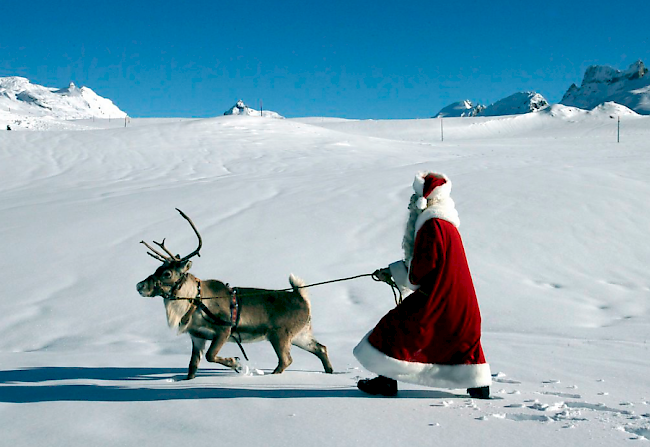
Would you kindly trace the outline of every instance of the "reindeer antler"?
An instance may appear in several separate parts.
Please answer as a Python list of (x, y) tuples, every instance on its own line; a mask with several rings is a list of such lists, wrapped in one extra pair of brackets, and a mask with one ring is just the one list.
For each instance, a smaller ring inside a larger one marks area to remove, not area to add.
[(164, 238), (161, 243), (154, 241), (153, 240), (154, 244), (155, 244), (164, 250), (171, 258), (172, 259), (176, 260), (180, 260), (180, 258), (178, 255), (174, 255), (171, 251), (166, 248), (164, 244), (166, 239)]
[(184, 218), (188, 221), (195, 233), (198, 239), (198, 246), (193, 252), (186, 256), (181, 259), (183, 261), (187, 260), (197, 255), (200, 257), (200, 253), (199, 252), (202, 246), (202, 239), (199, 232), (193, 222), (184, 212), (177, 208), (176, 209), (181, 215)]
[(195, 256), (200, 256), (199, 252), (202, 246), (202, 239), (196, 227), (193, 222), (184, 212), (177, 208), (176, 209), (181, 215), (184, 218), (188, 221), (195, 233), (198, 239), (198, 247), (190, 254), (182, 258), (178, 255), (174, 255), (169, 249), (165, 247), (165, 239), (160, 242), (153, 241), (153, 243), (162, 249), (167, 255), (161, 253), (145, 242), (141, 241), (150, 251), (146, 253), (161, 262), (185, 261)]
[(147, 254), (160, 261), (165, 262), (170, 262), (173, 258), (165, 256), (156, 250), (147, 243), (145, 241), (141, 241), (139, 242), (143, 244), (152, 252), (147, 252)]

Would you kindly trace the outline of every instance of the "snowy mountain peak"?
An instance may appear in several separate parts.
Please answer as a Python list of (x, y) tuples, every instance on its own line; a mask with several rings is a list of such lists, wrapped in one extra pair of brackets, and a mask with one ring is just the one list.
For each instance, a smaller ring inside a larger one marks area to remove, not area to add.
[(540, 94), (536, 92), (519, 92), (509, 96), (494, 103), (489, 106), (482, 111), (481, 116), (487, 116), (514, 115), (540, 111), (548, 107), (549, 105), (548, 101)]
[(79, 88), (71, 81), (67, 88), (59, 89), (46, 87), (31, 83), (27, 78), (13, 76), (11, 77), (0, 77), (0, 110), (11, 111), (11, 116), (7, 119), (20, 120), (26, 117), (35, 118), (79, 119), (98, 118), (120, 118), (125, 117), (126, 113), (122, 111), (109, 100), (98, 95), (88, 87)]
[(629, 66), (627, 70), (623, 71), (607, 66), (603, 66), (593, 65), (587, 68), (583, 80), (583, 85), (590, 83), (603, 83), (612, 84), (624, 80), (630, 81), (644, 77), (649, 72), (642, 61), (639, 60)]
[(80, 90), (73, 82), (70, 82), (69, 86), (65, 88), (58, 90), (57, 90), (53, 92), (57, 94), (70, 96), (73, 95), (81, 95), (84, 89), (85, 90), (90, 90), (84, 87), (83, 86)]
[(469, 100), (463, 100), (449, 105), (440, 110), (434, 117), (470, 117), (475, 116), (481, 113), (485, 108), (485, 106), (478, 104), (476, 106)]
[(632, 64), (631, 64), (629, 68), (624, 73), (628, 79), (632, 80), (644, 77), (648, 74), (648, 68), (645, 67), (643, 61), (639, 60)]
[(4, 93), (4, 96), (8, 96), (6, 92), (11, 91), (24, 89), (24, 86), (30, 84), (29, 80), (24, 77), (13, 76), (7, 77), (0, 78), (0, 94)]
[(276, 112), (263, 110), (262, 112), (253, 109), (249, 107), (240, 99), (233, 107), (224, 112), (224, 115), (233, 115), (256, 116), (260, 116), (272, 118), (285, 118)]
[(647, 69), (642, 61), (638, 60), (632, 64), (625, 70), (619, 70), (609, 66), (603, 66), (593, 65), (587, 68), (580, 88), (573, 83), (564, 95), (560, 103), (565, 105), (579, 107), (585, 109), (591, 109), (606, 102), (615, 102), (623, 105), (641, 114), (650, 114), (650, 77)]

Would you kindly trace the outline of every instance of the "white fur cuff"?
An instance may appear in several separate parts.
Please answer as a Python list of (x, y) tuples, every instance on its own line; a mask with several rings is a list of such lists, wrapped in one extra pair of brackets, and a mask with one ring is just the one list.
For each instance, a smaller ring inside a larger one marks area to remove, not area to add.
[(420, 287), (411, 283), (408, 278), (408, 271), (406, 265), (404, 261), (397, 261), (390, 264), (389, 267), (391, 275), (396, 284), (399, 288), (403, 298), (405, 298)]
[(369, 332), (355, 348), (353, 352), (358, 361), (371, 372), (400, 381), (438, 388), (447, 388), (451, 389), (482, 387), (491, 385), (491, 373), (489, 364), (472, 364), (444, 365), (402, 361), (388, 356), (376, 349), (368, 340)]

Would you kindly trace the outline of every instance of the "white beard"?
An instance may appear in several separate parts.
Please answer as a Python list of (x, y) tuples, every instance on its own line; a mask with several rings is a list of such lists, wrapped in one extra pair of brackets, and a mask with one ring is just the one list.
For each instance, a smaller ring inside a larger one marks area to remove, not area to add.
[(408, 267), (413, 255), (415, 236), (416, 235), (415, 228), (416, 223), (423, 210), (417, 206), (418, 199), (420, 198), (418, 194), (413, 194), (410, 199), (409, 206), (408, 204), (409, 216), (406, 225), (402, 243), (402, 247), (404, 251), (404, 259)]
[(437, 197), (433, 199), (427, 199), (426, 208), (422, 209), (417, 205), (421, 198), (418, 194), (413, 194), (410, 199), (408, 208), (409, 214), (402, 243), (402, 247), (404, 251), (404, 260), (409, 267), (413, 256), (414, 244), (417, 233), (424, 223), (430, 219), (437, 218), (448, 221), (458, 228), (460, 224), (459, 217), (453, 200), (449, 196), (443, 197)]

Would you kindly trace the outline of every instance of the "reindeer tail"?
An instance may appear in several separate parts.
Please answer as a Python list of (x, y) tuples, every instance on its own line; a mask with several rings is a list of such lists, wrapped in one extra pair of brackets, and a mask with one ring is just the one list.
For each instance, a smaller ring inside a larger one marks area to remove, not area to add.
[(305, 287), (305, 282), (300, 278), (292, 274), (289, 276), (289, 281), (292, 287), (294, 292), (298, 293), (308, 304), (309, 302), (309, 297), (307, 291)]

